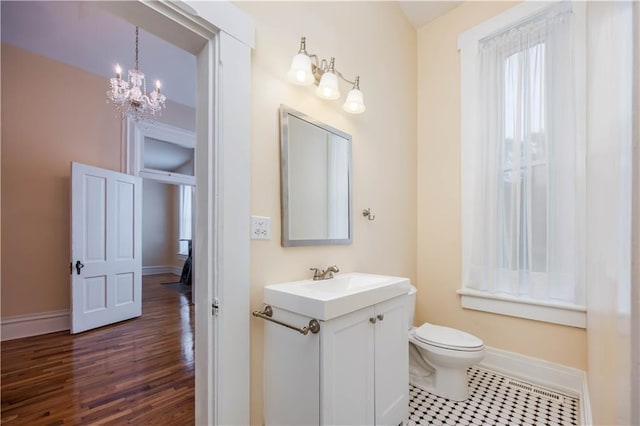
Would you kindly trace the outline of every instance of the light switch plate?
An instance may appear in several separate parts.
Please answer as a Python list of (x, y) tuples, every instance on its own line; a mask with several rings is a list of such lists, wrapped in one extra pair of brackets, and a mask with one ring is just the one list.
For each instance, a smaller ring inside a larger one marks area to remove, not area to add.
[(256, 239), (269, 240), (271, 236), (270, 223), (270, 217), (256, 216), (251, 216), (251, 239)]

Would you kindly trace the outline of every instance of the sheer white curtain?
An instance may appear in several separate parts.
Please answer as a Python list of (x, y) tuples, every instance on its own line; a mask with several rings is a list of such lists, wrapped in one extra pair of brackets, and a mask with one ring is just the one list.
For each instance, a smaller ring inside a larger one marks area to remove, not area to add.
[(193, 187), (185, 185), (181, 185), (180, 188), (179, 215), (179, 254), (188, 255), (188, 241), (181, 241), (184, 239), (192, 239), (192, 193)]
[(574, 73), (572, 63), (572, 16), (570, 4), (561, 4), (541, 15), (499, 34), (482, 40), (479, 46), (479, 145), (472, 148), (475, 152), (473, 169), (465, 177), (464, 185), (471, 185), (473, 217), (471, 228), (471, 248), (469, 270), (465, 272), (465, 287), (494, 294), (501, 294), (543, 301), (555, 301), (584, 305), (583, 292), (576, 283), (580, 278), (578, 215), (584, 214), (579, 205), (578, 148), (575, 127)]

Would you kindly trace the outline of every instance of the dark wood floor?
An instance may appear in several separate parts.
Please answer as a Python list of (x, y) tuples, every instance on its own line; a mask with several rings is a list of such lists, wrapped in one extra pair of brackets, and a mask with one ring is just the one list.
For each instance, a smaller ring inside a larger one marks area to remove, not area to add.
[(168, 288), (160, 283), (178, 280), (175, 275), (156, 275), (143, 278), (143, 317), (76, 335), (62, 332), (4, 342), (1, 346), (1, 424), (53, 425), (122, 424), (190, 425), (194, 423), (194, 310), (190, 303), (191, 293), (182, 294)]

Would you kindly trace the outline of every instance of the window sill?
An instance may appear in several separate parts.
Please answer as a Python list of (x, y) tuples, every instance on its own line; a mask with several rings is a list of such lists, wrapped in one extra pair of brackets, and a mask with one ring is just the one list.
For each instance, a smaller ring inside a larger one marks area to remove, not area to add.
[(461, 304), (463, 308), (534, 320), (564, 325), (581, 328), (586, 328), (586, 308), (582, 306), (562, 303), (542, 302), (529, 299), (522, 299), (510, 296), (491, 294), (479, 291), (468, 289), (461, 289), (456, 292), (461, 295)]

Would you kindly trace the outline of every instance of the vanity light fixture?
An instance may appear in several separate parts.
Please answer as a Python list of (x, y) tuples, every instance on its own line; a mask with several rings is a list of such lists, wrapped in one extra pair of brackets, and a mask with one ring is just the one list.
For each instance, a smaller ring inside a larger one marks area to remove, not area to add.
[(290, 69), (288, 73), (288, 78), (292, 83), (305, 86), (313, 84), (319, 85), (316, 90), (316, 95), (321, 98), (329, 100), (334, 100), (340, 98), (340, 93), (338, 85), (339, 78), (352, 85), (352, 89), (348, 92), (343, 108), (347, 112), (355, 114), (364, 112), (366, 108), (363, 102), (363, 95), (359, 87), (359, 76), (355, 77), (354, 81), (347, 80), (339, 71), (335, 69), (335, 58), (331, 57), (329, 61), (325, 59), (319, 60), (317, 55), (313, 54), (309, 54), (306, 50), (306, 38), (302, 36), (299, 51), (293, 58)]

